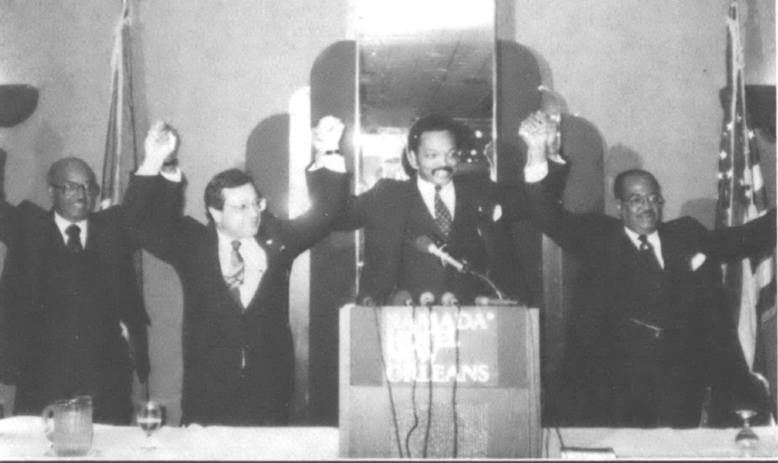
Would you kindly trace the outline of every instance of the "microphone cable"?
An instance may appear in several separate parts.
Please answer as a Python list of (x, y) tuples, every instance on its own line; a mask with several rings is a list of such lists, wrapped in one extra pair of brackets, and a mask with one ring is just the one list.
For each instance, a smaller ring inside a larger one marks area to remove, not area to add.
[(389, 398), (394, 429), (396, 444), (399, 455), (400, 458), (404, 458), (401, 441), (400, 440), (399, 429), (391, 382), (387, 374), (385, 356), (381, 332), (381, 328), (379, 320), (379, 307), (374, 304), (372, 305), (375, 318), (375, 323), (379, 346), (383, 375), (386, 382)]
[(411, 436), (418, 426), (419, 420), (417, 408), (416, 395), (417, 382), (419, 362), (416, 346), (416, 321), (417, 323), (416, 310), (417, 306), (412, 303), (412, 315), (411, 342), (414, 360), (413, 377), (411, 392), (411, 397), (413, 416), (413, 423), (406, 435), (405, 444), (407, 457), (413, 459), (409, 444)]
[(461, 306), (455, 298), (452, 303), (456, 308), (456, 317), (454, 325), (455, 363), (455, 372), (452, 390), (452, 404), (453, 426), (454, 433), (453, 440), (453, 457), (455, 460), (458, 456), (458, 425), (457, 402), (456, 398), (458, 382), (458, 377), (460, 365), (459, 334), (459, 330), (458, 326), (461, 313)]
[(428, 396), (428, 402), (427, 419), (422, 456), (422, 458), (427, 458), (427, 453), (431, 426), (433, 403), (433, 371), (432, 358), (434, 350), (434, 345), (432, 329), (432, 311), (433, 309), (432, 304), (427, 305), (428, 311), (429, 327), (428, 331), (429, 345), (428, 370), (428, 387), (429, 391)]
[(471, 270), (468, 273), (477, 277), (488, 284), (489, 286), (498, 298), (498, 299), (502, 300), (506, 299), (505, 294), (500, 291), (498, 287), (487, 277), (478, 272)]

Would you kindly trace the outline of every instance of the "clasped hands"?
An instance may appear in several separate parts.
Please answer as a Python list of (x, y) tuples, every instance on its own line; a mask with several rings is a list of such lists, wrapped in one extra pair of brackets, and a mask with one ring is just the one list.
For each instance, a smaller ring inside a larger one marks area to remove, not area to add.
[(170, 169), (175, 169), (176, 159), (176, 155), (178, 144), (178, 137), (174, 129), (163, 121), (158, 121), (153, 124), (148, 133), (144, 143), (145, 156), (144, 163), (151, 163), (163, 171)]
[(557, 120), (542, 111), (536, 111), (528, 116), (521, 124), (518, 134), (528, 146), (527, 163), (528, 166), (538, 164), (544, 162), (549, 158), (553, 159), (558, 157), (561, 144), (561, 137), (559, 131), (559, 124)]

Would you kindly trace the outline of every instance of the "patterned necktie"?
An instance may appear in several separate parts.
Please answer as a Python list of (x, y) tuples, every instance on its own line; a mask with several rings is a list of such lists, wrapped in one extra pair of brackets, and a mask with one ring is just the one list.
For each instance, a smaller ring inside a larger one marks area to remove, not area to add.
[(229, 290), (230, 294), (237, 303), (242, 307), (243, 307), (240, 295), (240, 287), (244, 281), (245, 268), (243, 259), (239, 251), (241, 243), (238, 239), (231, 242), (232, 250), (230, 265), (232, 273), (225, 275), (224, 278)]
[(73, 224), (68, 226), (66, 230), (68, 237), (66, 245), (68, 249), (72, 252), (76, 253), (82, 251), (83, 248), (80, 237), (80, 233), (81, 229), (78, 225)]
[(440, 191), (441, 187), (436, 185), (435, 188), (434, 204), (435, 210), (435, 221), (443, 234), (444, 237), (447, 237), (451, 230), (452, 222), (453, 219), (449, 210), (443, 201), (440, 195)]
[(640, 247), (639, 246), (640, 253), (644, 260), (649, 263), (656, 269), (662, 270), (652, 244), (648, 240), (646, 234), (639, 235)]

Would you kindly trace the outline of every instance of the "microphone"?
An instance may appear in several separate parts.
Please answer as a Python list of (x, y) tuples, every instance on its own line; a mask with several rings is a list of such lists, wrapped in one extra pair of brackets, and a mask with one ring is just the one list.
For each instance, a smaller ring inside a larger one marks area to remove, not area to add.
[(435, 299), (434, 295), (430, 292), (429, 291), (422, 293), (419, 298), (419, 304), (423, 306), (431, 307), (434, 303)]
[(413, 299), (409, 291), (405, 290), (401, 290), (396, 293), (392, 299), (392, 305), (397, 306), (413, 306)]
[(475, 305), (480, 306), (518, 306), (520, 305), (518, 301), (506, 299), (500, 299), (492, 298), (485, 296), (479, 296), (475, 298)]
[(440, 258), (443, 263), (454, 267), (458, 272), (465, 272), (466, 265), (452, 257), (435, 244), (431, 238), (425, 235), (422, 235), (417, 238), (415, 242), (416, 247), (419, 251), (432, 254)]
[(459, 302), (457, 298), (454, 294), (450, 292), (447, 292), (442, 295), (441, 300), (441, 305), (449, 307), (455, 307), (459, 305)]

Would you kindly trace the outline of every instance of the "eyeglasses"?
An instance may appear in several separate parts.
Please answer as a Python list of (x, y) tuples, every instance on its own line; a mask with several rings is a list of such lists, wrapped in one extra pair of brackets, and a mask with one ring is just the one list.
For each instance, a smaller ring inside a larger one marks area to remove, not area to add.
[(623, 201), (633, 208), (638, 207), (644, 203), (644, 201), (653, 206), (663, 205), (665, 201), (661, 195), (657, 194), (652, 194), (647, 196), (634, 195), (629, 197)]
[(78, 192), (83, 190), (84, 193), (88, 193), (94, 190), (94, 185), (90, 184), (85, 184), (74, 182), (69, 181), (65, 181), (61, 184), (51, 184), (51, 186), (57, 188), (61, 190), (65, 196), (75, 196)]
[(264, 202), (260, 197), (250, 202), (239, 204), (224, 204), (224, 207), (229, 207), (234, 209), (241, 213), (245, 213), (251, 210), (255, 210), (261, 212), (264, 208)]
[(448, 161), (457, 161), (460, 159), (461, 155), (460, 151), (452, 151), (445, 153), (434, 152), (430, 152), (420, 153), (420, 156), (427, 161), (431, 161), (436, 160), (440, 158), (444, 158)]

